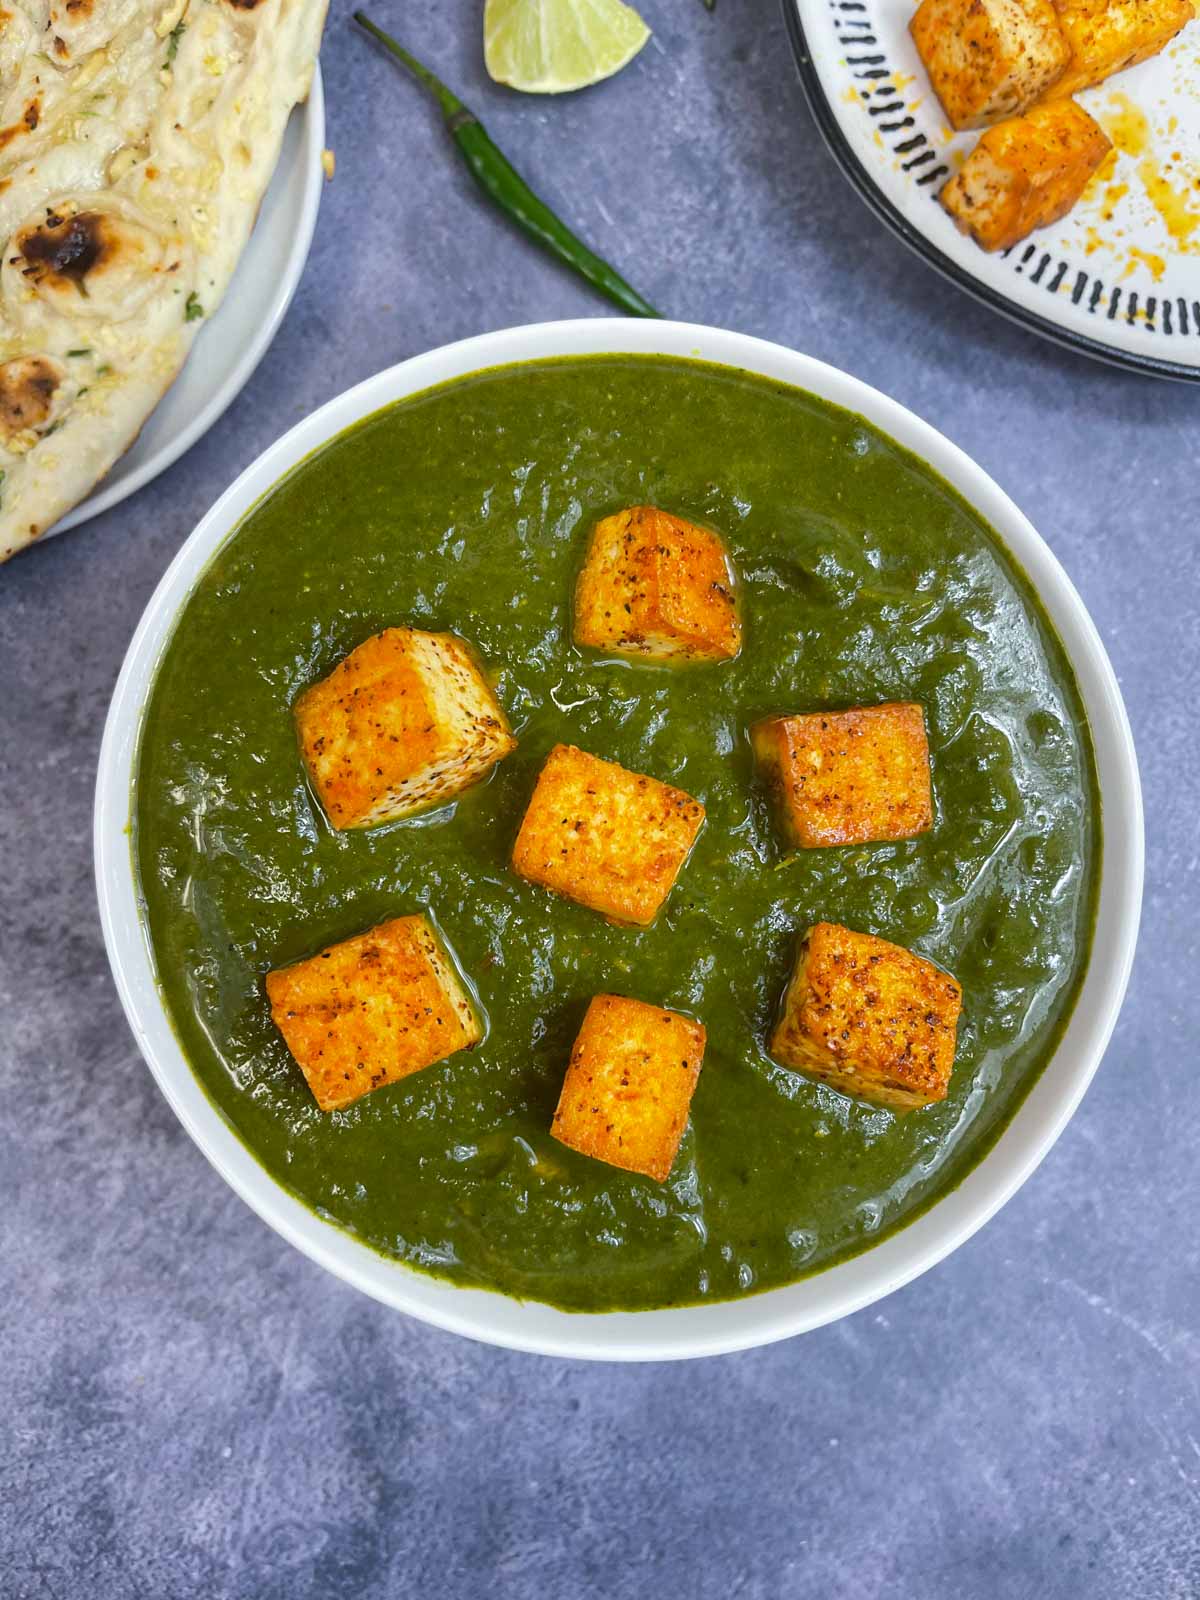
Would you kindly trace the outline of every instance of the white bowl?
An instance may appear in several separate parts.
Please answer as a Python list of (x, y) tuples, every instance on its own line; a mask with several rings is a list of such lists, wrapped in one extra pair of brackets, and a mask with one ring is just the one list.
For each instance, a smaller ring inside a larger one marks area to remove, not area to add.
[[(1118, 685), (1097, 632), (1075, 589), (1050, 550), (1004, 492), (954, 445), (907, 410), (850, 376), (779, 346), (735, 333), (676, 323), (603, 318), (540, 325), (487, 334), (406, 361), (332, 400), (273, 445), (221, 497), (181, 549), (150, 600), (129, 648), (108, 715), (100, 758), (95, 815), (95, 859), (104, 936), (126, 1016), (160, 1087), (189, 1133), (224, 1178), (265, 1221), (316, 1261), (374, 1298), (442, 1328), (511, 1348), (592, 1359), (665, 1359), (714, 1354), (764, 1344), (834, 1321), (901, 1287), (969, 1238), (1030, 1176), (1073, 1114), (1104, 1052), (1124, 995), (1136, 939), (1143, 877), (1143, 821), (1135, 752)], [(994, 526), (1032, 580), (1072, 660), (1094, 736), (1104, 816), (1101, 890), (1091, 964), (1068, 1028), (1052, 1059), (992, 1150), (959, 1186), (910, 1224), (861, 1255), (802, 1281), (734, 1302), (634, 1313), (572, 1314), (431, 1278), (376, 1253), (318, 1216), (280, 1186), (246, 1149), (203, 1091), (178, 1044), (163, 1005), (139, 908), (128, 830), (140, 719), (159, 660), (177, 615), (211, 556), (253, 504), (302, 458), (366, 414), (405, 396), (488, 367), (539, 358), (616, 352), (698, 357), (786, 382), (861, 414), (931, 465)]]
[(321, 162), (325, 139), (325, 112), (322, 80), (318, 64), (307, 100), (293, 109), (281, 146), (280, 156), (252, 232), (220, 306), (201, 332), (183, 369), (145, 423), (137, 439), (90, 494), (41, 537), (46, 538), (64, 532), (117, 505), (167, 469), (211, 428), (243, 389), (273, 341), (302, 276), (311, 245), (325, 179)]

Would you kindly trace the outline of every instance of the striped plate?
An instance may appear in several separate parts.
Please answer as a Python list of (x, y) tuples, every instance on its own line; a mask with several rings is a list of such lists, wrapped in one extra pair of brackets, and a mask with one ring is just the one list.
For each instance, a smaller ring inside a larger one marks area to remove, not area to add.
[(803, 84), (826, 143), (867, 204), (918, 254), (982, 301), (1036, 332), (1112, 363), (1171, 378), (1200, 381), (1200, 20), (1189, 25), (1161, 55), (1078, 97), (1105, 128), (1116, 148), (1071, 214), (1001, 254), (989, 255), (958, 231), (936, 200), (938, 191), (977, 137), (950, 131), (907, 32), (914, 0), (783, 0)]

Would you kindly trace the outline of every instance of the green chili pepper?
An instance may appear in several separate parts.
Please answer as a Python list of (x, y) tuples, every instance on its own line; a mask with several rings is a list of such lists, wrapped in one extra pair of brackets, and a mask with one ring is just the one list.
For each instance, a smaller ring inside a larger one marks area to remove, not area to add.
[(488, 135), (480, 120), (433, 74), (361, 11), (354, 11), (354, 19), (392, 53), (433, 95), (438, 103), (446, 125), (478, 186), (503, 212), (542, 247), (577, 272), (628, 314), (645, 317), (660, 316), (615, 270), (580, 241), (522, 179)]

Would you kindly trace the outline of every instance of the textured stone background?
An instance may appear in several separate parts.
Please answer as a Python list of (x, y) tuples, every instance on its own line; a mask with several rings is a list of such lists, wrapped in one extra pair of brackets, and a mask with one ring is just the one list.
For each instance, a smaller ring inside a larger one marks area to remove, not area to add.
[(1138, 736), (1146, 792), (1149, 869), (1141, 951), (1129, 1000), (1104, 1068), (1068, 1131), (1030, 1184), (982, 1234), (919, 1283), (844, 1324), (762, 1352), (680, 1367), (590, 1368), (500, 1353), (425, 1329), (362, 1299), (280, 1242), (226, 1189), (179, 1129), (133, 1049), (104, 962), (90, 876), (90, 803), (102, 715), (135, 620), (168, 559), (221, 488), (296, 417), (386, 363), (492, 327), (604, 309), (480, 207), (423, 100), (353, 30), (338, 0), (323, 54), (338, 175), (325, 194), (315, 249), (288, 322), (245, 393), (201, 444), (145, 492), (99, 521), (23, 556), (0, 575), (0, 860), (0, 1264), (0, 1594), (98, 1600), (244, 1596), (666, 1597), (1191, 1600), (1200, 1592), (1200, 1458), (1196, 1119), (1198, 675), (1197, 392), (1113, 372), (1034, 340), (947, 287), (875, 224), (821, 147), (799, 92), (775, 0), (642, 0), (657, 39), (618, 80), (558, 103), (521, 99), (489, 86), (482, 71), (477, 0), (378, 0), (380, 17), (469, 94), (521, 168), (667, 312), (772, 337), (850, 369), (940, 426), (1011, 490), (1067, 564), (1111, 649)]

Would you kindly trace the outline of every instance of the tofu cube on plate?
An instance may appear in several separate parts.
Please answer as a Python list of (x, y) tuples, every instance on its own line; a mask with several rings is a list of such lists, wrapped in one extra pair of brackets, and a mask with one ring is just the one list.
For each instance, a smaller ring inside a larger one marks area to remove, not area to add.
[(552, 1125), (552, 1133), (562, 1143), (586, 1155), (661, 1182), (670, 1174), (686, 1124), (706, 1045), (706, 1028), (689, 1017), (626, 997), (607, 994), (592, 999), (575, 1043)]
[(619, 923), (649, 925), (657, 915), (690, 851), (705, 817), (704, 807), (684, 791), (562, 743), (552, 749), (539, 776), (514, 845), (512, 863), (515, 871), (527, 880), (588, 907)]
[(486, 775), (517, 744), (474, 652), (458, 636), (399, 627), (385, 630), (357, 647), (325, 678), (308, 688), (295, 703), (294, 714), (304, 762), (314, 789), (331, 824), (339, 830), (369, 826), (402, 818), (445, 802)]
[(949, 122), (958, 130), (983, 127), (1023, 110), (1056, 84), (1067, 65), (1069, 54), (1052, 0), (923, 0), (910, 22), (911, 35)]
[(574, 636), (577, 644), (623, 656), (677, 663), (731, 659), (740, 652), (741, 632), (728, 556), (718, 534), (654, 507), (635, 506), (596, 523), (576, 586)]
[(301, 961), (268, 974), (265, 981), (272, 1016), (322, 1111), (343, 1109), (374, 1088), (398, 1081), (479, 1042), (483, 1032), (470, 1000), (441, 941), (425, 915), (410, 915), (391, 920)]
[(954, 978), (933, 963), (887, 941), (834, 924), (818, 922), (802, 939), (783, 1010), (769, 1045), (771, 1055), (782, 1064), (814, 1078), (847, 1095), (900, 1110), (918, 1108), (946, 1098), (954, 1057), (962, 990)]
[(928, 830), (932, 824), (932, 797), (929, 753), (922, 706), (912, 703), (894, 703), (842, 711), (772, 717), (754, 724), (750, 736), (758, 767), (767, 784), (782, 834), (791, 847), (808, 848), (908, 839)]
[(1056, 99), (1077, 93), (1160, 52), (1196, 14), (1191, 0), (1055, 0), (1059, 24), (1071, 55), (1064, 74), (1051, 86), (1047, 97)]
[(1112, 146), (1106, 134), (1088, 113), (1071, 100), (1055, 100), (985, 131), (959, 171), (941, 190), (940, 201), (962, 231), (970, 234), (983, 249), (993, 252), (1010, 248), (1034, 230), (1057, 220), (1072, 208)]

